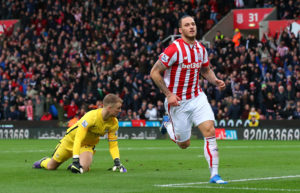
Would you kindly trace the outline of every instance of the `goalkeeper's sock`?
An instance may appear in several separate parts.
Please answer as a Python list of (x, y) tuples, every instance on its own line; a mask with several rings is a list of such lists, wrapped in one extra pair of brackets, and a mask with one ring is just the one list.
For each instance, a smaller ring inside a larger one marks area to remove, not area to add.
[(51, 159), (52, 158), (46, 158), (46, 159), (42, 161), (40, 165), (41, 165), (42, 168), (48, 169), (47, 166), (49, 162)]
[(218, 151), (217, 144), (215, 136), (213, 137), (207, 137), (205, 138), (204, 149), (204, 154), (206, 159), (208, 163), (211, 174), (211, 176), (218, 174), (219, 160), (219, 156)]
[(167, 122), (165, 122), (163, 123), (168, 133), (170, 138), (172, 141), (176, 142), (176, 139), (172, 123), (169, 121)]

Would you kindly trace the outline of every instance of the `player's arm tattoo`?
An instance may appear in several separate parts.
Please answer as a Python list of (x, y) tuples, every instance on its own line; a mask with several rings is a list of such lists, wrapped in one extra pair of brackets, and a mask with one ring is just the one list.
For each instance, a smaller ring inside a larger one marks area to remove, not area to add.
[(209, 66), (205, 67), (201, 67), (201, 75), (206, 79), (212, 84), (216, 85), (216, 79), (217, 79), (214, 72), (211, 70)]
[(159, 60), (157, 60), (157, 61), (152, 68), (151, 71), (150, 75), (152, 79), (159, 89), (167, 96), (171, 93), (167, 87), (163, 79), (162, 73), (166, 70), (166, 66)]

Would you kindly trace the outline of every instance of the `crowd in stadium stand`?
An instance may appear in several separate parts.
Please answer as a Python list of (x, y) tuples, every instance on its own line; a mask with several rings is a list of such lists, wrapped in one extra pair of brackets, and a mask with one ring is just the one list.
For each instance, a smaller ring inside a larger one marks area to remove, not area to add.
[[(89, 110), (101, 107), (103, 97), (108, 93), (117, 93), (124, 101), (123, 110), (120, 116), (120, 120), (143, 119), (152, 120), (161, 119), (165, 112), (163, 105), (164, 96), (154, 85), (149, 75), (150, 70), (160, 54), (167, 45), (161, 41), (170, 35), (178, 35), (177, 22), (180, 17), (186, 14), (195, 16), (198, 29), (198, 39), (225, 15), (230, 9), (235, 8), (277, 7), (279, 19), (299, 19), (299, 1), (266, 0), (246, 1), (241, 0), (235, 1), (228, 0), (184, 1), (171, 0), (167, 1), (131, 1), (123, 0), (115, 1), (89, 0), (85, 1), (59, 0), (36, 1), (32, 0), (1, 1), (0, 8), (0, 19), (20, 19), (20, 26), (16, 31), (8, 30), (0, 38), (0, 120), (48, 120), (57, 119), (61, 121), (69, 120), (75, 117), (79, 118)], [(201, 86), (207, 95), (217, 119), (247, 119), (251, 113), (259, 114), (260, 119), (300, 119), (300, 89), (299, 36), (286, 30), (280, 32), (274, 37), (270, 37), (266, 34), (262, 41), (257, 40), (253, 34), (245, 37), (241, 34), (239, 46), (235, 46), (231, 38), (223, 36), (221, 31), (216, 36), (215, 43), (207, 48), (212, 68), (218, 77), (226, 81), (227, 87), (224, 91), (220, 91), (205, 80), (201, 80)]]

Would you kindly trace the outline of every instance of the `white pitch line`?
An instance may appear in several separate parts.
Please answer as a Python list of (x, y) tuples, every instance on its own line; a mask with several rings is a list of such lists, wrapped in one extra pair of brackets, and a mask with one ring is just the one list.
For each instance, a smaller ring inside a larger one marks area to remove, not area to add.
[(0, 153), (27, 153), (42, 152), (48, 152), (52, 151), (53, 153), (54, 149), (50, 150), (51, 149), (47, 150), (21, 150), (15, 151), (17, 150), (13, 150), (9, 151), (11, 150), (0, 151)]
[[(227, 181), (230, 182), (241, 182), (250, 181), (267, 180), (279, 179), (288, 178), (299, 178), (300, 176), (300, 175), (295, 175), (291, 176), (287, 176), (271, 177), (259, 178), (245, 179), (229, 180)], [(156, 185), (153, 186), (166, 187), (172, 187), (185, 186), (194, 185), (207, 184), (210, 182), (194, 182), (190, 183), (186, 183), (172, 184)]]
[(264, 146), (257, 146), (253, 145), (255, 146), (222, 146), (221, 149), (244, 149), (242, 148), (250, 149), (263, 148), (261, 149), (272, 148), (299, 148), (300, 146), (300, 145), (282, 145), (274, 146), (276, 145)]
[(172, 187), (187, 188), (194, 188), (211, 189), (223, 189), (240, 190), (247, 190), (264, 191), (270, 191), (274, 192), (274, 191), (291, 192), (300, 192), (300, 189), (283, 189), (267, 188), (257, 188), (241, 187), (233, 187), (217, 186), (174, 186)]

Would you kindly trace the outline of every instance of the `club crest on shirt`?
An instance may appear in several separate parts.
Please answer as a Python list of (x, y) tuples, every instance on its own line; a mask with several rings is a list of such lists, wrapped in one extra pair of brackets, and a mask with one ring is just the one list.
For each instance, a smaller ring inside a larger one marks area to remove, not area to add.
[(169, 58), (169, 56), (167, 56), (167, 55), (163, 53), (161, 57), (161, 61), (164, 62), (168, 62)]
[(198, 54), (198, 60), (201, 61), (201, 56), (202, 55)]
[(86, 128), (88, 125), (87, 121), (85, 120), (81, 123), (84, 128)]

